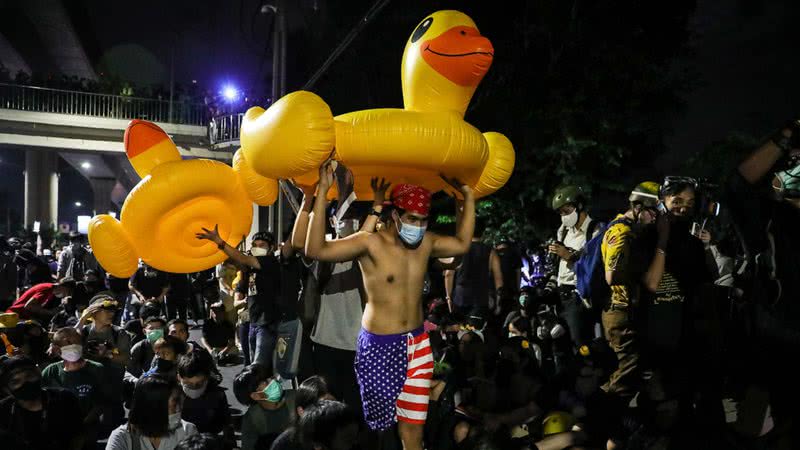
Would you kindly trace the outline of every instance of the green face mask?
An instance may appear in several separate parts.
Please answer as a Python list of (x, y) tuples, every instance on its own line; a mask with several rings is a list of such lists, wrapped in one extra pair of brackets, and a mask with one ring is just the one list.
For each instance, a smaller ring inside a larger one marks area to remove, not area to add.
[(799, 164), (787, 170), (775, 173), (776, 178), (779, 180), (779, 187), (775, 187), (776, 191), (785, 197), (792, 198), (796, 198), (800, 192), (800, 164)]
[(524, 308), (527, 301), (527, 294), (523, 294), (519, 296), (519, 300), (520, 306)]
[(147, 333), (146, 337), (151, 344), (153, 344), (159, 339), (163, 337), (164, 333), (163, 329), (156, 329), (158, 330), (153, 330)]
[(266, 400), (275, 403), (277, 403), (281, 401), (283, 397), (283, 391), (281, 383), (277, 380), (273, 379), (263, 391), (262, 391), (266, 397)]

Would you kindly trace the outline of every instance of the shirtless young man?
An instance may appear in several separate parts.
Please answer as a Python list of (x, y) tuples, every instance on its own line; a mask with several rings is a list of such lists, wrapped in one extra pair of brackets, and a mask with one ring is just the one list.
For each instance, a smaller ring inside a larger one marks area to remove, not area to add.
[(426, 231), (431, 193), (422, 188), (405, 184), (394, 186), (391, 196), (393, 209), (387, 226), (377, 233), (358, 232), (344, 239), (326, 242), (325, 237), (327, 194), (333, 182), (333, 169), (329, 161), (321, 167), (317, 198), (311, 215), (305, 253), (307, 257), (322, 261), (337, 262), (357, 259), (361, 267), (368, 300), (362, 319), (362, 329), (358, 337), (355, 367), (367, 423), (372, 430), (387, 430), (398, 420), (398, 430), (404, 449), (422, 449), (423, 426), (426, 418), (433, 364), (428, 335), (423, 332), (422, 291), (429, 258), (443, 258), (462, 255), (468, 251), (474, 230), (475, 215), (474, 198), (470, 188), (454, 180), (445, 180), (463, 194), (463, 206), (457, 214), (457, 236), (441, 236)]

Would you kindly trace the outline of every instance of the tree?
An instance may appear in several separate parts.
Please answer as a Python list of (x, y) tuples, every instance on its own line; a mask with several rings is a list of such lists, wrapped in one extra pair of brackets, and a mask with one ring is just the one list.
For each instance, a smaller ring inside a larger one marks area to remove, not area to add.
[[(676, 61), (688, 52), (688, 21), (696, 2), (687, 0), (659, 4), (630, 0), (515, 1), (466, 3), (448, 1), (394, 2), (358, 37), (317, 86), (317, 91), (331, 106), (335, 114), (364, 108), (401, 106), (399, 71), (403, 47), (413, 27), (428, 14), (439, 9), (461, 9), (472, 17), (483, 34), (491, 39), (495, 49), (494, 65), (478, 89), (465, 118), (479, 129), (500, 131), (512, 139), (517, 155), (515, 172), (506, 187), (480, 204), (479, 213), (487, 218), (489, 238), (508, 237), (519, 240), (551, 235), (558, 219), (549, 209), (549, 197), (558, 184), (581, 183), (588, 191), (623, 192), (636, 183), (630, 179), (630, 167), (645, 166), (664, 148), (662, 123), (681, 106), (681, 94), (691, 87), (692, 76), (676, 69)], [(366, 11), (371, 2), (343, 2), (341, 16), (351, 18), (355, 11)], [(324, 30), (332, 49), (339, 40)], [(344, 36), (346, 27), (337, 34)]]

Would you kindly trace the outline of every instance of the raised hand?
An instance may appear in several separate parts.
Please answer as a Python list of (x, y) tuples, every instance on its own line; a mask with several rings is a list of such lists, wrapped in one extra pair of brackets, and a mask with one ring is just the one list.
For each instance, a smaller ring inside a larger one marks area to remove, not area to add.
[(333, 184), (334, 180), (334, 173), (336, 166), (336, 162), (329, 159), (323, 163), (320, 167), (319, 172), (319, 188), (320, 194), (327, 194), (328, 191)]
[(390, 187), (391, 183), (382, 178), (379, 181), (377, 177), (373, 177), (370, 183), (374, 196), (374, 204), (381, 204), (385, 201), (386, 193), (387, 189)]
[(471, 188), (461, 181), (454, 177), (450, 178), (440, 173), (440, 178), (443, 180), (457, 192), (461, 192), (462, 195), (465, 196), (472, 192)]
[(214, 229), (210, 230), (205, 228), (200, 228), (204, 231), (200, 233), (196, 233), (196, 238), (202, 240), (209, 240), (219, 245), (222, 241), (221, 237), (220, 237), (218, 229), (218, 225), (215, 225)]

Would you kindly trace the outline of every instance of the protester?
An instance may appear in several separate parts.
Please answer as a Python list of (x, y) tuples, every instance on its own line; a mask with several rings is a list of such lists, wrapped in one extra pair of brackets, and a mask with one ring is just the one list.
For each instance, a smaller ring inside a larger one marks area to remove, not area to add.
[(143, 373), (149, 369), (154, 358), (155, 354), (154, 344), (166, 334), (166, 320), (162, 317), (156, 316), (152, 316), (144, 320), (143, 332), (146, 337), (146, 339), (140, 341), (131, 348), (130, 355), (130, 359), (127, 367), (127, 371), (136, 378), (140, 377)]
[(225, 361), (236, 352), (235, 339), (235, 332), (234, 325), (228, 322), (225, 316), (225, 309), (223, 304), (216, 304), (211, 306), (210, 310), (211, 316), (205, 320), (202, 326), (202, 339), (203, 347), (211, 354), (215, 361), (221, 363)]
[(241, 437), (242, 441), (241, 450), (252, 450), (258, 448), (268, 448), (281, 432), (289, 426), (290, 413), (284, 397), (284, 392), (280, 379), (271, 376), (271, 371), (268, 367), (255, 362), (244, 369), (234, 380), (233, 389), (237, 400), (248, 408), (242, 420)]
[(123, 387), (123, 379), (126, 366), (129, 362), (131, 349), (130, 337), (127, 332), (112, 323), (113, 319), (119, 309), (119, 304), (111, 295), (101, 294), (94, 297), (89, 305), (83, 312), (75, 328), (81, 332), (83, 349), (86, 359), (99, 363), (103, 366), (104, 378), (109, 398), (109, 402), (104, 409), (103, 416), (103, 426), (110, 429), (117, 426), (124, 421), (125, 412), (122, 405)]
[(190, 351), (179, 358), (177, 366), (177, 375), (184, 395), (182, 413), (183, 420), (195, 424), (199, 432), (217, 434), (222, 432), (228, 442), (234, 440), (234, 431), (232, 426), (228, 403), (225, 392), (212, 375), (214, 368), (213, 362), (206, 353)]
[(150, 448), (161, 450), (173, 450), (186, 437), (197, 433), (196, 427), (192, 424), (181, 419), (182, 392), (175, 380), (165, 379), (158, 376), (142, 378), (137, 382), (134, 391), (128, 423), (120, 426), (111, 433), (105, 450), (129, 450)]
[[(81, 410), (78, 397), (72, 392), (64, 389), (42, 387), (41, 375), (33, 360), (25, 356), (20, 355), (9, 357), (4, 355), (0, 361), (0, 390), (5, 398), (0, 401), (0, 432), (12, 438), (4, 442), (3, 447), (13, 449), (50, 450), (56, 448), (79, 450), (83, 448), (85, 442), (83, 416), (75, 413)], [(16, 440), (17, 446), (9, 445)]]
[(307, 257), (330, 262), (358, 260), (362, 269), (368, 300), (363, 318), (356, 355), (356, 372), (362, 396), (364, 416), (370, 428), (378, 432), (390, 429), (397, 421), (400, 438), (407, 449), (421, 449), (433, 361), (430, 355), (428, 334), (424, 332), (421, 302), (422, 290), (429, 258), (445, 258), (463, 255), (468, 250), (473, 234), (475, 215), (473, 194), (470, 188), (455, 180), (448, 181), (464, 198), (457, 207), (458, 226), (456, 236), (442, 236), (426, 232), (431, 196), (425, 189), (407, 184), (396, 185), (392, 191), (392, 220), (377, 233), (359, 232), (348, 239), (326, 242), (325, 237), (325, 216), (328, 192), (333, 183), (333, 166), (328, 162), (320, 167), (318, 193), (310, 220), (305, 252)]
[(53, 339), (53, 345), (55, 352), (62, 360), (46, 367), (42, 372), (42, 384), (46, 387), (54, 387), (67, 389), (77, 395), (81, 408), (80, 412), (85, 429), (92, 430), (91, 437), (96, 440), (97, 427), (102, 413), (113, 400), (108, 393), (102, 365), (96, 362), (86, 360), (83, 356), (83, 341), (79, 331), (73, 328), (62, 328), (55, 332)]
[(60, 300), (71, 295), (75, 289), (76, 284), (74, 280), (70, 278), (63, 278), (59, 283), (41, 283), (34, 286), (27, 290), (8, 308), (7, 312), (13, 312), (19, 315), (23, 319), (34, 319), (47, 323), (58, 311)]
[(312, 448), (322, 450), (350, 450), (356, 448), (357, 443), (359, 420), (357, 413), (346, 404), (332, 400), (320, 400), (306, 410), (299, 422), (298, 426), (302, 444), (307, 448)]

